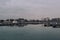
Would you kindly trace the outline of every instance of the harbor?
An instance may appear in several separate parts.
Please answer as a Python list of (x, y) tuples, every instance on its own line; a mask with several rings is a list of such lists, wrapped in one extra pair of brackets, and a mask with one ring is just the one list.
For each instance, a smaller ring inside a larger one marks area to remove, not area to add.
[(30, 20), (22, 18), (17, 18), (19, 19), (12, 19), (0, 20), (0, 26), (22, 26), (30, 24), (33, 25), (38, 25), (39, 23), (39, 25), (43, 24), (45, 27), (49, 27), (50, 26), (54, 28), (59, 27), (60, 27), (60, 18), (56, 18), (48, 19), (50, 18), (45, 18), (42, 20), (32, 20), (34, 19)]

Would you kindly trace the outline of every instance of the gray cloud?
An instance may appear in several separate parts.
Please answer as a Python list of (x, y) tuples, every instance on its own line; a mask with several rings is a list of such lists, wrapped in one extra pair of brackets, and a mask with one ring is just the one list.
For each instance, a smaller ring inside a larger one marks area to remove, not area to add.
[(59, 9), (60, 11), (60, 7), (59, 3), (60, 5), (60, 0), (0, 0), (0, 16), (2, 16), (2, 18), (7, 18), (12, 17), (10, 18), (14, 17), (18, 18), (16, 17), (22, 17), (30, 19), (28, 18), (37, 19), (38, 19), (42, 17), (60, 17), (60, 13)]

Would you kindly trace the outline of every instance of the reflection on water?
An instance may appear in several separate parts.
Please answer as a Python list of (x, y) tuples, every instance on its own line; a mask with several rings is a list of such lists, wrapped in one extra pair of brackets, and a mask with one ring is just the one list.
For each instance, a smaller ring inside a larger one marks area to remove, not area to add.
[[(37, 27), (37, 26), (49, 28), (47, 27), (52, 28), (54, 27), (52, 26), (44, 26), (44, 24), (22, 24), (20, 25), (9, 25), (11, 26), (8, 25), (7, 27), (23, 27), (31, 25), (33, 25)], [(58, 28), (60, 28), (60, 26), (55, 27)], [(1, 27), (5, 27), (7, 26), (0, 26)]]
[[(16, 26), (17, 27), (22, 27), (30, 25), (36, 25), (34, 26), (39, 25), (44, 26), (41, 24), (22, 24), (20, 25), (5, 25), (5, 26), (12, 27)], [(4, 27), (3, 25), (1, 26), (0, 27)]]
[[(4, 25), (5, 26), (12, 27), (16, 26), (19, 27), (23, 27), (29, 25), (27, 24), (22, 24), (20, 25)], [(3, 27), (3, 25), (1, 26), (0, 27)]]
[(60, 28), (56, 28), (46, 27), (39, 25), (26, 25), (28, 26), (20, 27), (17, 26), (11, 27), (6, 26), (0, 27), (0, 40), (60, 40)]

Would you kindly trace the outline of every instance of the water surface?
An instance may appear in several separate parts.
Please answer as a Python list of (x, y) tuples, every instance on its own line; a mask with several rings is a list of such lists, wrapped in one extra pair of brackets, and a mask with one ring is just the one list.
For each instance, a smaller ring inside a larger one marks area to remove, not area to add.
[(44, 27), (40, 25), (26, 25), (28, 26), (20, 27), (16, 26), (12, 27), (6, 26), (1, 26), (0, 29), (0, 40), (60, 40), (60, 28), (56, 28), (48, 27)]

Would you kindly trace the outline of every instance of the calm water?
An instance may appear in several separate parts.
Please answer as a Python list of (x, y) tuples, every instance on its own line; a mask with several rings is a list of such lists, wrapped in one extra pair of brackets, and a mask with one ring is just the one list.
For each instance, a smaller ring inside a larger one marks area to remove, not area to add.
[(12, 27), (8, 27), (6, 26), (0, 27), (0, 40), (60, 40), (60, 28), (55, 28), (49, 27), (49, 28), (41, 26), (42, 25), (26, 25), (28, 26), (20, 27), (15, 27), (17, 26)]

